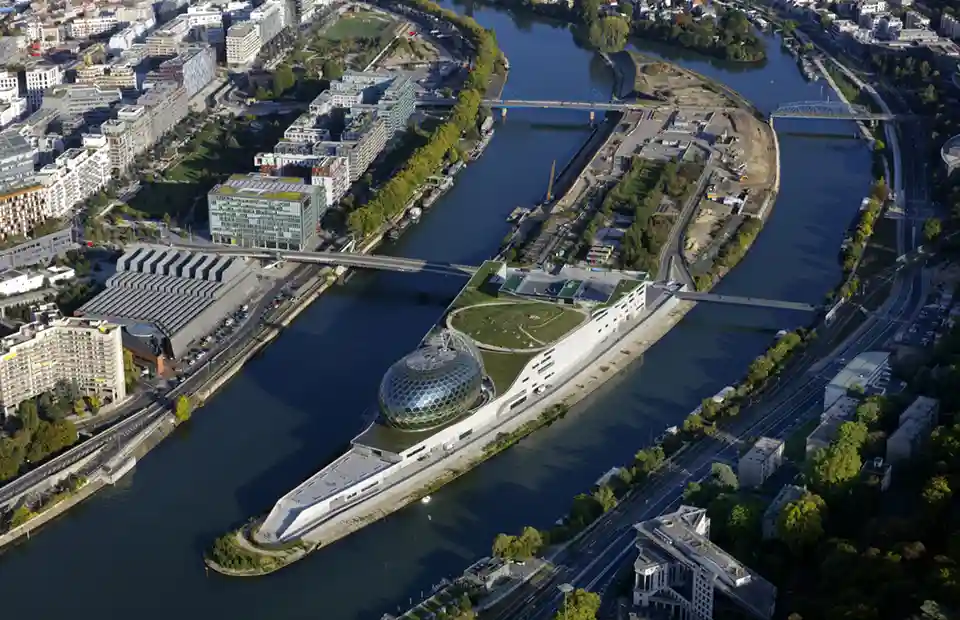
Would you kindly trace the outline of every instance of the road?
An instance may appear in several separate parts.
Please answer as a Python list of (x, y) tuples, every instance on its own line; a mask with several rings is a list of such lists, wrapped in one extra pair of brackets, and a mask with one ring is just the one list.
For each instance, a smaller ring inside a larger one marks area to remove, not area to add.
[(672, 280), (671, 265), (675, 265), (681, 282), (691, 291), (697, 290), (695, 284), (683, 257), (685, 235), (692, 217), (703, 193), (705, 186), (713, 171), (713, 154), (705, 166), (694, 191), (690, 194), (670, 232), (668, 239), (661, 254), (658, 275), (659, 281), (667, 281)]
[[(740, 440), (760, 435), (785, 438), (819, 413), (823, 389), (845, 362), (860, 353), (885, 346), (903, 323), (916, 315), (924, 301), (922, 262), (908, 265), (896, 273), (890, 294), (883, 306), (869, 316), (861, 327), (820, 361), (807, 360), (759, 405), (742, 410), (721, 439), (706, 439), (690, 446), (681, 452), (639, 492), (623, 500), (620, 505), (604, 516), (573, 545), (552, 557), (556, 571), (535, 587), (526, 586), (492, 617), (498, 620), (525, 620), (550, 618), (563, 600), (557, 586), (566, 583), (605, 595), (622, 567), (634, 560), (634, 523), (654, 517), (677, 508), (687, 483), (708, 477), (713, 462), (733, 463), (738, 456)], [(907, 215), (899, 225), (899, 245), (905, 254), (917, 248), (917, 223), (912, 213), (927, 210), (926, 161), (925, 135), (919, 122), (906, 122), (900, 128), (903, 150), (903, 182)], [(841, 330), (841, 324), (831, 329)]]

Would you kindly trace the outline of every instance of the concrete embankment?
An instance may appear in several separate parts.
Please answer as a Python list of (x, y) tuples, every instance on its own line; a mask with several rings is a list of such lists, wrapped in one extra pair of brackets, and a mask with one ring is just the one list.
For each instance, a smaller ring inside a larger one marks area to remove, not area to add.
[(29, 539), (31, 533), (42, 526), (88, 498), (107, 485), (104, 480), (97, 478), (90, 481), (69, 497), (58, 503), (54, 506), (44, 511), (19, 527), (13, 528), (0, 537), (0, 547), (4, 547), (24, 537)]

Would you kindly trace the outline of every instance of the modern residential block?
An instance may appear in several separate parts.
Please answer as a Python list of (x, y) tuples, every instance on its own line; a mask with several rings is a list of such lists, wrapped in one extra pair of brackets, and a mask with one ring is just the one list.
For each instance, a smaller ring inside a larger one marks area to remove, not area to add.
[(899, 425), (896, 431), (887, 439), (886, 452), (886, 461), (894, 466), (898, 462), (910, 459), (927, 439), (936, 423), (939, 411), (939, 400), (928, 397), (920, 396), (899, 416)]

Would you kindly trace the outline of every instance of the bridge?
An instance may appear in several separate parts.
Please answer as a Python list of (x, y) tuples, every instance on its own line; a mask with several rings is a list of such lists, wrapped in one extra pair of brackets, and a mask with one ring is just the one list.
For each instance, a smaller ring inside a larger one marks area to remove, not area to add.
[[(347, 252), (315, 251), (294, 251), (191, 244), (170, 244), (171, 248), (229, 256), (235, 256), (270, 261), (285, 261), (350, 267), (408, 273), (430, 273), (468, 277), (476, 273), (478, 267), (443, 262)], [(789, 310), (814, 311), (820, 308), (809, 304), (786, 301), (695, 292), (679, 291), (662, 283), (656, 283), (671, 294), (681, 299), (696, 301)]]
[[(496, 99), (484, 99), (481, 104), (487, 107), (504, 110), (518, 108), (541, 109), (563, 109), (583, 111), (620, 111), (664, 109), (684, 111), (724, 110), (729, 108), (707, 108), (696, 106), (677, 106), (662, 102), (652, 100), (648, 101), (635, 100), (631, 101), (598, 101), (594, 102), (580, 101), (548, 100)], [(440, 97), (422, 97), (417, 100), (417, 106), (451, 107), (457, 103), (457, 99)]]
[(671, 291), (671, 294), (681, 299), (700, 302), (707, 302), (754, 307), (812, 312), (818, 310), (820, 307), (805, 303), (737, 296), (687, 291)]
[(890, 113), (876, 113), (864, 106), (856, 104), (849, 104), (838, 101), (803, 101), (785, 104), (780, 106), (770, 114), (771, 120), (777, 118), (820, 119), (866, 121), (891, 121), (903, 117)]
[(252, 258), (269, 261), (285, 261), (350, 267), (409, 273), (431, 273), (469, 277), (477, 271), (478, 267), (459, 265), (443, 262), (346, 252), (316, 251), (294, 251), (207, 245), (181, 244), (170, 244), (172, 248), (218, 255)]

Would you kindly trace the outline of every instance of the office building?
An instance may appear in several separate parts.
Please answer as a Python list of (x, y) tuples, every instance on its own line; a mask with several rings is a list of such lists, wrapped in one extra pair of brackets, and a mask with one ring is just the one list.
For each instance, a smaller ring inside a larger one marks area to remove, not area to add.
[(336, 204), (350, 189), (349, 161), (347, 157), (321, 154), (316, 153), (312, 144), (285, 141), (281, 141), (275, 147), (273, 152), (259, 153), (255, 155), (254, 162), (261, 172), (273, 176), (290, 176), (310, 179), (311, 184), (318, 187), (323, 199), (323, 204), (328, 207)]
[(0, 69), (0, 91), (7, 93), (12, 91), (19, 95), (19, 81), (18, 72), (5, 69)]
[(46, 62), (38, 62), (25, 69), (26, 96), (30, 111), (40, 108), (45, 91), (52, 87), (63, 83), (64, 72), (61, 66)]
[(319, 142), (332, 140), (331, 133), (328, 128), (328, 119), (324, 116), (316, 116), (309, 111), (301, 115), (290, 124), (284, 132), (284, 141), (310, 145)]
[(120, 102), (122, 95), (120, 90), (80, 84), (63, 84), (50, 89), (45, 93), (42, 108), (52, 110), (56, 112), (61, 123), (65, 125), (97, 125), (107, 120), (112, 112), (113, 106)]
[(21, 97), (14, 97), (4, 98), (4, 94), (0, 90), (0, 129), (5, 128), (21, 119), (26, 113), (28, 108), (26, 99)]
[(226, 56), (227, 64), (233, 66), (243, 66), (252, 63), (262, 47), (258, 24), (249, 21), (231, 26), (226, 33)]
[(682, 505), (677, 511), (636, 524), (638, 557), (634, 564), (635, 580), (633, 596), (634, 608), (649, 613), (662, 613), (665, 617), (695, 620), (713, 620), (715, 595), (719, 593), (727, 597), (744, 613), (761, 620), (769, 620), (774, 614), (777, 589), (709, 540), (710, 522), (705, 509)]
[(147, 343), (156, 343), (173, 357), (179, 357), (188, 351), (191, 344), (213, 332), (222, 321), (250, 298), (257, 288), (257, 276), (243, 259), (173, 249), (162, 245), (133, 245), (118, 259), (116, 273), (107, 279), (105, 290), (78, 310), (78, 316), (106, 319), (123, 325), (128, 334)]
[(0, 271), (0, 295), (5, 296), (19, 295), (42, 288), (44, 283), (45, 276), (41, 273), (35, 272), (25, 272), (12, 269), (10, 270)]
[(37, 175), (38, 180), (46, 188), (47, 214), (52, 217), (63, 217), (69, 215), (72, 208), (106, 187), (110, 180), (110, 148), (106, 137), (102, 135), (84, 135), (83, 140), (83, 148), (72, 148), (59, 155), (53, 163), (43, 167)]
[(78, 39), (85, 39), (106, 33), (117, 27), (120, 23), (115, 14), (105, 13), (99, 15), (87, 17), (77, 17), (66, 24), (66, 33), (69, 38)]
[[(32, 239), (0, 251), (0, 269), (17, 269), (23, 267), (48, 263), (56, 257), (62, 257), (69, 251), (77, 248), (77, 244), (72, 240), (72, 228), (68, 226), (60, 230), (34, 239)], [(2, 196), (0, 199), (0, 223), (5, 215), (5, 208)], [(38, 187), (36, 194), (39, 204), (43, 203), (43, 189)], [(0, 192), (0, 197), (4, 193)]]
[(210, 237), (216, 243), (249, 247), (290, 250), (312, 250), (316, 246), (318, 222), (326, 208), (321, 193), (314, 187), (297, 178), (271, 177), (256, 172), (245, 175), (234, 175), (224, 183), (216, 186), (208, 194)]
[(748, 488), (761, 486), (782, 464), (784, 448), (784, 442), (775, 438), (761, 437), (756, 441), (751, 449), (740, 458), (738, 465), (738, 476), (741, 487)]
[(188, 98), (192, 97), (199, 92), (213, 80), (216, 74), (216, 53), (213, 47), (206, 45), (194, 45), (183, 49), (179, 55), (162, 63), (153, 75), (157, 79), (173, 81), (182, 84), (187, 93)]
[(939, 401), (928, 397), (920, 396), (900, 415), (897, 430), (887, 439), (886, 452), (886, 461), (892, 465), (912, 458), (929, 436), (937, 421), (939, 410)]
[(20, 327), (18, 331), (0, 340), (0, 406), (7, 415), (14, 414), (21, 402), (53, 390), (61, 381), (76, 385), (81, 394), (98, 396), (108, 402), (117, 402), (126, 398), (126, 392), (120, 326), (103, 321), (62, 317), (55, 304), (44, 304), (34, 312), (33, 321)]
[(839, 399), (852, 393), (867, 395), (884, 393), (889, 381), (889, 353), (879, 351), (862, 353), (848, 363), (825, 388), (824, 397), (824, 410), (828, 409)]
[(807, 437), (805, 443), (805, 452), (808, 457), (812, 456), (818, 450), (827, 448), (832, 442), (836, 436), (839, 428), (844, 422), (850, 421), (854, 418), (856, 410), (860, 403), (859, 397), (843, 396), (821, 414), (819, 424)]

